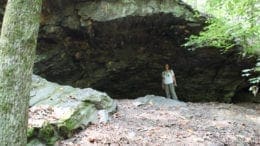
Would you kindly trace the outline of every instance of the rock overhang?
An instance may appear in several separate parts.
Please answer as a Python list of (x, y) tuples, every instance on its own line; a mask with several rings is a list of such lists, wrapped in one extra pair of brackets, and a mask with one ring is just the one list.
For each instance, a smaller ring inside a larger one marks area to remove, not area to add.
[(148, 16), (153, 14), (162, 13), (168, 13), (173, 15), (176, 17), (180, 17), (184, 18), (189, 21), (196, 21), (199, 19), (194, 16), (195, 12), (195, 11), (191, 9), (188, 5), (179, 0), (150, 0), (146, 1), (140, 0), (110, 0), (106, 1), (97, 1), (99, 2), (90, 1), (76, 4), (76, 8), (78, 11), (79, 16), (81, 16), (81, 21), (83, 22), (85, 18), (90, 18), (96, 21), (108, 21), (124, 17), (131, 16)]

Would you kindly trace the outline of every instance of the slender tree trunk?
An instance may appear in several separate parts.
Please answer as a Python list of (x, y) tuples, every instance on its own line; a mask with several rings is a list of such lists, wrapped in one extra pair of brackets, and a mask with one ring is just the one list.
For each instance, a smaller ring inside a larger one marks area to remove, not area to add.
[(27, 142), (27, 135), (26, 133), (27, 129), (29, 97), (31, 82), (32, 68), (33, 66), (38, 33), (42, 0), (8, 0), (4, 17), (3, 21), (1, 34), (0, 41), (0, 146), (25, 146)]

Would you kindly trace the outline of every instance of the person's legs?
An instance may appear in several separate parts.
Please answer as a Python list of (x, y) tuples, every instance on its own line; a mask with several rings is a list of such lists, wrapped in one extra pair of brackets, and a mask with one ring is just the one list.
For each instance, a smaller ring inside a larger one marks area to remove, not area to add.
[(165, 84), (165, 89), (166, 97), (169, 98), (170, 98), (170, 92), (169, 85)]
[(171, 95), (172, 98), (176, 100), (178, 100), (178, 98), (176, 94), (175, 89), (173, 84), (169, 84), (169, 88)]

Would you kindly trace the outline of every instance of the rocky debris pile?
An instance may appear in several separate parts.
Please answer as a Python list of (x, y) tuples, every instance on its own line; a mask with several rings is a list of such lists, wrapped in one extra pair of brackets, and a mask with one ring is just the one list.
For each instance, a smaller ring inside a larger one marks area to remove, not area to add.
[(105, 124), (92, 124), (86, 129), (76, 134), (71, 138), (66, 140), (60, 141), (59, 145), (63, 146), (88, 145), (88, 146), (95, 145), (176, 145), (255, 145), (260, 145), (260, 104), (251, 104), (241, 105), (217, 103), (213, 102), (209, 103), (187, 103), (150, 95), (134, 100), (118, 100), (118, 111), (114, 113), (109, 123)]
[(33, 75), (33, 80), (31, 94), (29, 114), (29, 126), (28, 133), (29, 145), (34, 145), (37, 143), (52, 144), (59, 139), (66, 138), (70, 137), (77, 129), (86, 127), (91, 121), (96, 121), (100, 118), (98, 115), (99, 111), (102, 111), (106, 113), (110, 113), (116, 111), (116, 103), (105, 93), (99, 92), (95, 90), (89, 88), (85, 89), (74, 88), (70, 86), (62, 86), (58, 84), (49, 82), (41, 77)]

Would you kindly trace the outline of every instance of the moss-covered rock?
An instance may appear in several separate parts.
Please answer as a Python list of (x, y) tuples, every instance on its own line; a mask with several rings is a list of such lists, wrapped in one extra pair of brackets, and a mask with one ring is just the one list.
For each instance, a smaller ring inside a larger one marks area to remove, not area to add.
[(58, 84), (49, 82), (41, 77), (33, 75), (33, 80), (31, 94), (29, 116), (29, 125), (27, 133), (29, 144), (33, 144), (38, 142), (49, 145), (53, 145), (58, 139), (63, 138), (67, 138), (71, 136), (76, 129), (87, 126), (89, 122), (93, 121), (97, 119), (97, 110), (105, 110), (110, 113), (116, 110), (116, 104), (106, 93), (102, 93), (95, 90), (89, 88), (85, 89), (74, 88), (70, 86), (62, 86)]
[(56, 134), (56, 130), (55, 130), (54, 126), (48, 123), (46, 123), (46, 124), (39, 128), (39, 131), (37, 137), (41, 140), (48, 145), (50, 145), (56, 142), (57, 139), (58, 141), (58, 138)]

